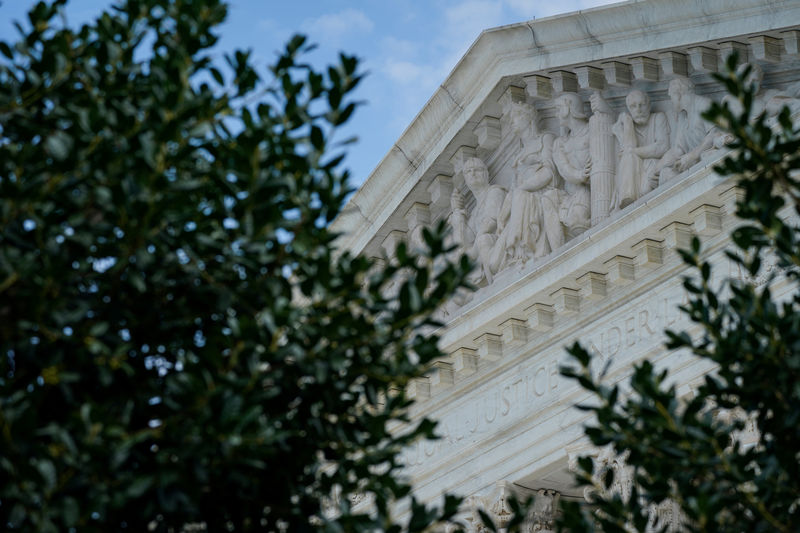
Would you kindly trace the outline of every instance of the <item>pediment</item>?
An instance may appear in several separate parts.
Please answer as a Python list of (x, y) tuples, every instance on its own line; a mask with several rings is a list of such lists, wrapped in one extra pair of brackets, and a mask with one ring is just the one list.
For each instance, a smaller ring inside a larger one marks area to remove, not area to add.
[(719, 272), (736, 277), (722, 253), (737, 222), (733, 212), (738, 192), (712, 168), (726, 152), (724, 136), (698, 118), (711, 101), (722, 101), (725, 91), (713, 77), (733, 51), (761, 74), (758, 104), (769, 115), (786, 105), (800, 113), (800, 3), (753, 0), (642, 0), (511, 25), (483, 32), (333, 224), (343, 248), (375, 257), (390, 255), (401, 240), (414, 247), (423, 226), (445, 220), (452, 228), (453, 243), (478, 262), (475, 294), (458, 296), (441, 313), (441, 347), (448, 357), (436, 364), (427, 378), (413, 383), (412, 392), (419, 400), (415, 413), (440, 419), (443, 439), (410, 449), (405, 460), (420, 497), (433, 499), (446, 489), (465, 494), (490, 494), (496, 481), (508, 481), (530, 490), (556, 491), (566, 497), (581, 497), (568, 483), (568, 459), (581, 445), (581, 415), (570, 407), (582, 399), (581, 392), (558, 377), (558, 366), (565, 360), (564, 345), (579, 339), (598, 355), (598, 365), (612, 360), (611, 379), (621, 379), (632, 363), (646, 357), (672, 365), (683, 388), (709, 370), (663, 348), (663, 329), (691, 327), (676, 311), (683, 298), (681, 276), (687, 272), (676, 250), (700, 236)]

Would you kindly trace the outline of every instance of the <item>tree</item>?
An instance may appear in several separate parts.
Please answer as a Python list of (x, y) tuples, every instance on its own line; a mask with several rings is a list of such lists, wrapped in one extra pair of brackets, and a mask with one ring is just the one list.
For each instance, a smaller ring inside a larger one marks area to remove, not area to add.
[[(0, 443), (0, 528), (12, 531), (179, 531), (187, 524), (203, 523), (209, 531), (282, 530), (401, 530), (389, 516), (389, 504), (409, 497), (410, 487), (398, 475), (398, 452), (415, 439), (434, 436), (431, 420), (389, 431), (407, 420), (409, 404), (403, 386), (440, 354), (435, 337), (423, 335), (431, 312), (464, 281), (471, 265), (444, 261), (443, 228), (425, 233), (428, 250), (419, 255), (399, 246), (395, 261), (381, 269), (365, 258), (334, 252), (335, 235), (328, 228), (350, 192), (341, 149), (331, 138), (356, 107), (350, 96), (361, 78), (356, 58), (342, 54), (337, 64), (320, 73), (302, 61), (310, 47), (302, 36), (293, 37), (264, 79), (243, 50), (227, 55), (225, 69), (210, 59), (216, 28), (227, 15), (223, 0), (126, 0), (76, 31), (57, 19), (64, 0), (35, 5), (17, 43), (0, 43)], [(411, 502), (409, 532), (454, 513), (458, 500), (447, 496), (442, 512)], [(350, 500), (360, 495), (371, 503), (358, 512)]]
[[(615, 455), (624, 454), (633, 479), (631, 497), (605, 491), (614, 481), (614, 469), (604, 471), (590, 456), (580, 459), (578, 480), (598, 488), (591, 509), (580, 509), (575, 503), (565, 505), (559, 527), (569, 531), (645, 531), (655, 525), (648, 522), (654, 507), (671, 501), (680, 507), (683, 531), (799, 531), (800, 527), (800, 275), (800, 228), (797, 221), (800, 214), (800, 129), (793, 125), (786, 107), (775, 125), (763, 114), (753, 117), (755, 86), (745, 83), (751, 67), (736, 75), (736, 57), (728, 60), (728, 74), (716, 76), (739, 102), (741, 112), (734, 112), (727, 104), (716, 104), (703, 116), (732, 135), (731, 153), (715, 171), (733, 177), (743, 193), (735, 214), (744, 221), (730, 236), (735, 248), (727, 252), (728, 258), (754, 277), (763, 272), (765, 258), (774, 256), (778, 270), (768, 274), (762, 287), (746, 281), (726, 280), (721, 287), (713, 279), (711, 266), (698, 240), (682, 253), (685, 262), (693, 268), (694, 275), (685, 277), (684, 286), (690, 296), (682, 311), (703, 330), (697, 339), (684, 332), (667, 332), (669, 349), (685, 349), (716, 366), (691, 398), (680, 398), (665, 371), (656, 371), (648, 360), (635, 365), (629, 385), (632, 394), (622, 395), (618, 386), (605, 384), (590, 369), (590, 354), (577, 343), (569, 350), (580, 366), (562, 370), (592, 393), (593, 405), (584, 407), (596, 417), (585, 433), (596, 447), (610, 447)], [(779, 270), (792, 289), (788, 297), (774, 297), (771, 285)], [(749, 422), (760, 436), (754, 445), (746, 445), (738, 437)]]

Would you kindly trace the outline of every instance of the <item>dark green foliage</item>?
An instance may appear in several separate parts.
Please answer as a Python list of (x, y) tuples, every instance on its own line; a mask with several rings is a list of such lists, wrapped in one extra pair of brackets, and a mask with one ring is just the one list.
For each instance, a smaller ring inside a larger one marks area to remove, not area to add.
[[(223, 0), (128, 0), (76, 31), (59, 26), (58, 2), (36, 5), (18, 43), (0, 43), (0, 480), (0, 529), (15, 531), (178, 531), (186, 523), (205, 522), (209, 531), (325, 528), (330, 531), (400, 530), (388, 517), (389, 503), (407, 496), (411, 488), (398, 477), (398, 452), (412, 440), (433, 436), (434, 424), (428, 420), (392, 433), (388, 429), (406, 420), (409, 404), (403, 386), (439, 353), (435, 339), (417, 333), (432, 324), (429, 314), (465, 280), (470, 264), (432, 263), (445, 252), (442, 227), (425, 235), (430, 250), (422, 256), (402, 250), (395, 264), (380, 270), (363, 257), (335, 253), (329, 223), (337, 216), (350, 189), (331, 135), (355, 110), (349, 94), (361, 79), (356, 58), (344, 55), (323, 74), (315, 71), (300, 59), (309, 46), (303, 37), (293, 37), (265, 80), (241, 50), (227, 56), (227, 70), (211, 63), (209, 50), (227, 10)], [(442, 512), (414, 505), (409, 530), (416, 531), (455, 511), (457, 500), (448, 497)], [(366, 493), (374, 499), (373, 514), (352, 514), (349, 494)], [(334, 491), (339, 519), (326, 521), (319, 503)], [(399, 298), (385, 296), (391, 282), (399, 284)]]
[[(754, 276), (763, 271), (763, 260), (772, 254), (791, 287), (790, 294), (777, 300), (769, 287), (774, 275), (762, 286), (735, 280), (726, 281), (722, 290), (712, 279), (712, 270), (697, 239), (682, 257), (696, 272), (683, 282), (690, 299), (682, 309), (702, 330), (694, 339), (687, 333), (667, 332), (669, 349), (683, 348), (717, 366), (691, 398), (680, 400), (674, 387), (665, 386), (666, 372), (657, 372), (647, 360), (636, 366), (629, 384), (633, 394), (621, 396), (618, 387), (606, 385), (590, 372), (588, 352), (577, 343), (570, 350), (580, 367), (563, 369), (564, 374), (575, 379), (597, 399), (596, 406), (588, 408), (597, 419), (585, 432), (596, 446), (612, 445), (618, 454), (628, 449), (627, 463), (634, 468), (635, 492), (626, 503), (618, 497), (599, 498), (592, 510), (579, 510), (576, 504), (566, 504), (559, 528), (571, 531), (645, 531), (649, 506), (670, 498), (679, 504), (687, 520), (684, 526), (686, 531), (789, 532), (800, 531), (800, 277), (800, 229), (797, 224), (800, 213), (800, 184), (796, 178), (800, 165), (800, 130), (792, 125), (787, 109), (779, 116), (779, 125), (771, 127), (765, 116), (751, 117), (754, 89), (745, 85), (747, 70), (736, 75), (734, 58), (728, 62), (729, 74), (717, 77), (742, 104), (743, 111), (736, 115), (725, 105), (714, 104), (704, 117), (733, 135), (732, 152), (717, 169), (720, 174), (733, 176), (743, 194), (736, 213), (745, 222), (731, 235), (735, 248), (727, 253), (732, 261)], [(731, 435), (744, 429), (749, 420), (762, 436), (755, 446), (743, 446)], [(592, 483), (593, 460), (580, 462), (580, 481)], [(719, 407), (739, 415), (726, 419), (712, 416)]]

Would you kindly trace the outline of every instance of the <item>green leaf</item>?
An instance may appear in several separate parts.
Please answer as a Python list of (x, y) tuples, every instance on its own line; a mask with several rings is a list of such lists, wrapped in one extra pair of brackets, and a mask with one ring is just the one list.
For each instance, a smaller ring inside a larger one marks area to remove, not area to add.
[(78, 503), (76, 499), (71, 497), (66, 497), (64, 500), (64, 506), (63, 510), (64, 522), (68, 527), (73, 527), (77, 525), (80, 517), (80, 511)]
[(33, 462), (35, 467), (38, 471), (45, 483), (45, 490), (49, 491), (55, 488), (57, 480), (56, 477), (56, 470), (54, 464), (48, 459), (40, 458), (42, 459), (34, 459)]
[(128, 486), (126, 490), (127, 495), (131, 498), (138, 498), (148, 490), (153, 484), (153, 479), (150, 477), (146, 477), (142, 476), (134, 479)]
[(6, 57), (11, 60), (13, 60), (14, 59), (14, 55), (11, 49), (7, 43), (3, 41), (0, 41), (0, 53), (1, 53)]
[(66, 132), (60, 131), (56, 131), (47, 137), (44, 142), (45, 151), (53, 158), (60, 161), (66, 159), (69, 155), (74, 144), (72, 139)]
[(16, 528), (21, 527), (23, 523), (27, 516), (25, 508), (22, 504), (18, 503), (13, 505), (9, 514), (8, 521), (9, 525)]

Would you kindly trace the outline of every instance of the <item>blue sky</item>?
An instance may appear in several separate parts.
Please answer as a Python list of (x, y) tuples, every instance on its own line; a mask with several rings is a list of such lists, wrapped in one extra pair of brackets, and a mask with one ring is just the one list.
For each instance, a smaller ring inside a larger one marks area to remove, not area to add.
[[(341, 49), (362, 59), (362, 69), (369, 73), (358, 90), (357, 99), (367, 102), (357, 112), (341, 138), (356, 135), (360, 140), (349, 148), (346, 164), (352, 171), (354, 184), (361, 183), (379, 162), (483, 29), (611, 3), (615, 0), (269, 0), (231, 0), (228, 20), (221, 31), (220, 53), (236, 48), (251, 48), (256, 62), (265, 65), (273, 60), (277, 51), (293, 33), (306, 33), (320, 47), (312, 54), (313, 62), (321, 65), (333, 59)], [(8, 41), (17, 36), (11, 21), (24, 19), (25, 13), (35, 2), (31, 0), (0, 0), (0, 39)], [(110, 4), (112, 0), (70, 0), (67, 12), (68, 22), (76, 24), (89, 20)]]

